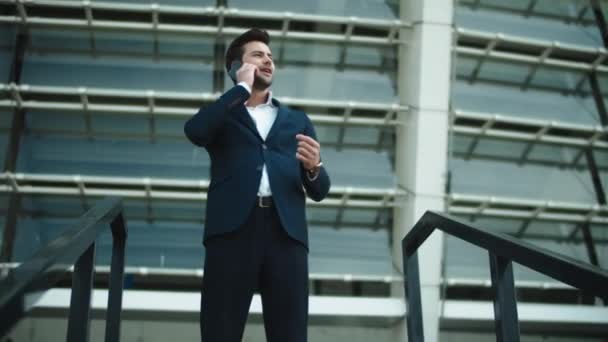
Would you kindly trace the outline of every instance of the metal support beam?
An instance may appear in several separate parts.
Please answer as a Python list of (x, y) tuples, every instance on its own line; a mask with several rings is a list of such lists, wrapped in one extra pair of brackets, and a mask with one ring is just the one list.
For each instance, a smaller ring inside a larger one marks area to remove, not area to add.
[(494, 301), (495, 325), (497, 342), (516, 342), (520, 341), (520, 337), (515, 290), (512, 263), (511, 261), (502, 257), (496, 255), (490, 252), (490, 264), (492, 284), (495, 296)]
[[(588, 168), (590, 172), (596, 195), (597, 201), (600, 205), (606, 205), (606, 197), (592, 149), (590, 148), (585, 151)], [(581, 227), (582, 232), (585, 245), (588, 255), (590, 263), (595, 266), (599, 266), (596, 248), (591, 231), (589, 222), (585, 222)], [(583, 303), (592, 304), (595, 298), (585, 295), (583, 292)], [(603, 118), (605, 118), (605, 109), (603, 109), (604, 113)], [(597, 94), (596, 89), (594, 89), (594, 94)], [(604, 126), (607, 124), (603, 121)], [(598, 112), (600, 109), (598, 105)], [(602, 100), (602, 106), (603, 104), (603, 98)]]
[(224, 62), (225, 58), (224, 55), (226, 47), (224, 41), (220, 39), (214, 45), (214, 59), (213, 82), (213, 91), (216, 92), (223, 93), (225, 85), (224, 83), (225, 77), (225, 66)]
[(484, 63), (492, 52), (496, 47), (500, 41), (502, 34), (497, 34), (495, 38), (488, 41), (485, 48), (483, 56), (481, 56), (469, 77), (469, 83), (474, 83), (477, 79)]
[(530, 17), (533, 13), (536, 6), (538, 2), (538, 0), (531, 0), (527, 7), (525, 11), (525, 17)]
[(591, 174), (593, 184), (596, 195), (597, 201), (600, 205), (606, 205), (606, 197), (602, 182), (599, 173), (592, 149), (587, 149), (585, 152), (588, 167)]
[(582, 6), (578, 11), (578, 13), (576, 17), (576, 21), (582, 21), (587, 13), (590, 7), (588, 4), (582, 4)]
[(354, 106), (354, 102), (349, 102), (343, 114), (343, 119), (344, 125), (341, 125), (337, 136), (337, 146), (338, 146), (337, 150), (340, 151), (342, 150), (342, 145), (343, 145), (346, 132), (345, 131), (346, 127), (345, 126), (349, 121), (351, 117)]
[[(5, 156), (4, 171), (15, 171), (18, 157), (19, 146), (21, 137), (24, 127), (25, 115), (25, 111), (18, 108), (16, 108), (13, 115), (12, 125), (10, 133), (9, 142)], [(15, 51), (10, 72), (9, 83), (20, 84), (23, 65), (26, 50), (29, 40), (29, 34), (20, 31), (16, 36)]]
[[(585, 154), (588, 168), (590, 173), (596, 195), (597, 201), (600, 205), (606, 205), (606, 196), (595, 159), (592, 146), (585, 150)], [(596, 73), (595, 71), (589, 74), (589, 80), (596, 106), (597, 111), (602, 124), (605, 128), (608, 124), (608, 115)], [(586, 248), (589, 256), (589, 260), (593, 265), (598, 266), (597, 254), (591, 231), (589, 222), (585, 222), (581, 227)], [(606, 30), (606, 23), (598, 0), (592, 0), (591, 2), (598, 25), (602, 33), (604, 44), (608, 47), (608, 38)], [(574, 230), (570, 236), (575, 237), (577, 230)]]
[[(590, 228), (590, 222), (585, 222), (580, 225), (577, 225), (570, 233), (567, 238), (568, 241), (574, 241), (579, 231), (582, 232), (583, 238), (588, 255), (589, 260), (592, 265), (598, 266), (598, 260), (593, 239)], [(582, 304), (591, 305), (594, 303), (595, 299), (594, 297), (584, 293), (581, 293), (580, 299)]]
[[(585, 154), (588, 168), (590, 173), (596, 195), (597, 201), (600, 205), (606, 205), (606, 196), (595, 159), (591, 145), (590, 147), (585, 150)], [(608, 124), (608, 116), (598, 80), (595, 72), (589, 73), (589, 79), (597, 110), (599, 116), (602, 124), (605, 128)], [(596, 266), (598, 265), (597, 254), (590, 228), (590, 224), (582, 224), (582, 231), (590, 262)], [(596, 12), (596, 20), (598, 20), (598, 25), (603, 25), (604, 30), (606, 29), (603, 15), (598, 16)], [(594, 8), (594, 13), (599, 7), (599, 3), (596, 1), (592, 1)], [(605, 31), (603, 32), (604, 38), (606, 43)]]
[(608, 116), (606, 108), (599, 83), (598, 81), (596, 72), (589, 73), (589, 80), (599, 117), (603, 126), (608, 126)]
[(97, 53), (95, 34), (94, 28), (93, 27), (93, 23), (94, 19), (92, 7), (90, 1), (83, 1), (83, 7), (85, 15), (87, 25), (89, 33), (89, 42), (90, 47), (91, 55), (96, 58), (98, 56)]
[(601, 6), (602, 6), (599, 0), (590, 0), (593, 11), (597, 25), (601, 35), (605, 47), (608, 47), (608, 27)]
[[(606, 205), (606, 197), (605, 193), (594, 156), (592, 149), (586, 149), (586, 157), (588, 166), (591, 176), (598, 203), (601, 205)], [(590, 226), (589, 224), (583, 224), (582, 229), (583, 235), (590, 261), (593, 265), (598, 266), (597, 254), (591, 233)]]
[[(21, 206), (21, 198), (19, 194), (15, 193), (10, 195), (8, 213), (7, 212), (5, 227), (3, 232), (2, 245), (0, 253), (0, 262), (10, 262), (12, 259), (14, 240), (15, 241), (18, 216)], [(4, 163), (4, 171), (15, 172), (18, 160), (19, 148), (25, 125), (25, 110), (16, 108), (13, 113), (12, 121)], [(25, 31), (18, 31), (15, 44), (15, 51), (10, 72), (9, 83), (20, 84), (24, 58), (29, 39), (29, 34)]]
[(16, 109), (13, 114), (12, 120), (12, 124), (8, 141), (7, 150), (5, 156), (4, 167), (4, 171), (15, 172), (18, 158), (20, 144), (22, 135), (24, 131), (25, 125), (25, 120), (26, 114), (25, 110), (21, 109)]
[(589, 224), (586, 224), (582, 225), (581, 230), (583, 234), (584, 241), (587, 248), (588, 255), (589, 257), (590, 263), (596, 266), (599, 266), (597, 254), (591, 233)]
[[(215, 42), (214, 47), (214, 59), (213, 82), (213, 91), (217, 93), (223, 93), (225, 86), (225, 55), (226, 45), (224, 39), (223, 31), (224, 27), (224, 20), (223, 9), (218, 18), (218, 38)], [(222, 9), (227, 8), (228, 4), (227, 5), (228, 0), (216, 0), (216, 5), (218, 9)]]
[(3, 239), (2, 247), (0, 253), (0, 262), (4, 263), (8, 263), (12, 261), (12, 257), (13, 253), (14, 243), (16, 236), (16, 229), (18, 217), (18, 213), (21, 207), (21, 195), (17, 193), (11, 193), (9, 200), (8, 211), (6, 217), (6, 221), (2, 239)]
[(154, 60), (158, 62), (160, 59), (160, 49), (159, 36), (159, 32), (158, 28), (160, 23), (159, 16), (160, 18), (159, 11), (159, 6), (156, 2), (150, 5), (151, 13), (151, 18), (152, 26), (154, 31), (153, 36), (153, 52)]
[(27, 46), (29, 42), (29, 33), (22, 31), (18, 31), (16, 39), (15, 47), (15, 51), (10, 72), (9, 83), (13, 82), (19, 84), (21, 80), (21, 76), (24, 57)]

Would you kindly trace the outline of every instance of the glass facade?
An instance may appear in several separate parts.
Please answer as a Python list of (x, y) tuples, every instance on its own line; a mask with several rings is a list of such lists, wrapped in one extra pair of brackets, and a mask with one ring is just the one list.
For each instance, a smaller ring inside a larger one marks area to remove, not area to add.
[[(205, 151), (190, 144), (183, 135), (183, 124), (202, 104), (196, 96), (215, 96), (233, 86), (223, 69), (223, 54), (228, 37), (152, 30), (128, 31), (73, 29), (53, 25), (32, 27), (22, 70), (21, 84), (31, 86), (20, 94), (27, 101), (43, 103), (27, 110), (26, 130), (22, 136), (16, 173), (45, 177), (68, 176), (66, 181), (51, 184), (51, 194), (24, 195), (17, 228), (14, 261), (22, 261), (62, 231), (101, 196), (92, 193), (123, 193), (129, 234), (126, 265), (163, 268), (202, 269), (204, 253), (202, 242), (205, 204), (203, 200), (186, 200), (140, 196), (143, 180), (172, 182), (209, 180), (209, 159)], [(272, 93), (280, 99), (296, 99), (295, 107), (305, 110), (315, 121), (325, 160), (335, 187), (392, 190), (396, 183), (391, 163), (394, 140), (393, 128), (385, 125), (326, 123), (315, 118), (331, 117), (342, 119), (350, 102), (355, 102), (352, 118), (385, 117), (386, 110), (367, 109), (359, 103), (389, 107), (399, 102), (396, 87), (397, 45), (336, 44), (314, 39), (305, 40), (276, 38), (270, 43), (278, 66)], [(390, 227), (389, 208), (331, 206), (309, 207), (311, 250), (310, 259), (311, 273), (339, 278), (349, 274), (383, 277), (396, 275), (390, 256), (389, 237)], [(388, 20), (398, 19), (396, 3), (383, 1), (305, 2), (264, 2), (261, 7), (245, 1), (229, 1), (226, 7), (265, 12), (290, 11), (298, 14), (348, 17), (355, 16)], [(196, 28), (198, 24), (178, 15), (190, 8), (216, 5), (198, 1), (160, 2), (160, 23), (179, 20)], [(140, 1), (114, 1), (124, 17), (111, 18), (119, 23), (130, 18), (136, 22), (149, 21), (150, 6)], [(108, 265), (111, 245), (108, 233), (99, 240), (97, 265)], [(47, 16), (64, 20), (83, 15), (63, 3)], [(72, 177), (82, 177), (88, 196), (58, 194), (67, 188), (77, 189)], [(244, 28), (246, 24), (265, 26), (268, 21), (231, 18), (230, 25)], [(4, 50), (4, 72), (9, 70), (14, 51), (8, 46)], [(93, 13), (103, 17), (108, 3), (93, 1)], [(311, 31), (316, 29), (294, 23), (292, 31)], [(156, 112), (151, 121), (149, 96), (151, 91)], [(154, 190), (181, 191), (169, 185)], [(29, 9), (33, 14), (43, 10), (32, 5)], [(16, 32), (5, 32), (13, 40)], [(74, 2), (75, 8), (81, 9), (82, 3)], [(218, 83), (217, 74), (222, 75), (223, 82)], [(87, 110), (82, 110), (84, 101), (88, 104)]]
[[(311, 294), (391, 298), (391, 287), (400, 289), (402, 276), (394, 262), (394, 210), (405, 193), (395, 168), (400, 115), (408, 111), (397, 73), (406, 61), (397, 38), (409, 45), (411, 23), (403, 23), (398, 0), (277, 1), (209, 0), (153, 1), (117, 0), (91, 1), (93, 17), (101, 26), (90, 28), (82, 0), (40, 5), (25, 3), (30, 18), (29, 39), (17, 88), (9, 87), (17, 40), (18, 11), (14, 4), (0, 3), (0, 18), (14, 18), (16, 22), (0, 25), (0, 89), (0, 159), (4, 171), (14, 111), (20, 106), (27, 112), (15, 170), (5, 170), (25, 177), (19, 181), (23, 192), (19, 212), (9, 212), (10, 180), (5, 176), (4, 192), (0, 192), (0, 234), (5, 231), (9, 215), (18, 215), (12, 261), (22, 262), (59, 234), (104, 195), (123, 196), (128, 229), (127, 268), (148, 267), (154, 272), (185, 270), (195, 275), (204, 262), (203, 227), (210, 161), (206, 152), (187, 141), (183, 133), (184, 121), (233, 85), (224, 70), (223, 54), (231, 38), (253, 25), (270, 30), (276, 68), (272, 94), (288, 105), (306, 111), (314, 121), (324, 161), (333, 183), (328, 203), (309, 206)], [(445, 212), (489, 230), (509, 234), (581, 261), (590, 262), (580, 228), (588, 222), (600, 267), (608, 267), (607, 214), (596, 208), (598, 198), (587, 156), (593, 155), (602, 185), (608, 183), (608, 139), (594, 94), (605, 101), (608, 91), (608, 67), (602, 38), (588, 1), (536, 1), (460, 0), (454, 2), (454, 39), (452, 65)], [(490, 278), (487, 252), (446, 236), (442, 264), (442, 299), (453, 299), (450, 289), (461, 283), (469, 284), (457, 299), (477, 300)], [(561, 285), (524, 267), (515, 265), (516, 282), (521, 291)], [(109, 232), (98, 238), (96, 264), (103, 267), (110, 263), (111, 239)], [(590, 73), (596, 76), (599, 91), (592, 89)], [(441, 340), (452, 341), (458, 334), (445, 333)], [(544, 296), (534, 294), (526, 301), (543, 301)], [(560, 302), (569, 303), (581, 301), (567, 297)], [(393, 341), (383, 328), (382, 339)]]
[[(452, 128), (449, 165), (452, 193), (486, 196), (496, 199), (508, 198), (520, 205), (490, 205), (488, 210), (481, 209), (478, 214), (460, 216), (482, 227), (515, 235), (535, 244), (585, 262), (590, 262), (580, 231), (574, 234), (585, 221), (572, 206), (587, 208), (579, 210), (588, 214), (592, 206), (598, 204), (598, 197), (585, 154), (585, 149), (590, 148), (597, 164), (600, 177), (604, 181), (606, 150), (602, 144), (589, 143), (595, 129), (604, 130), (589, 78), (590, 66), (599, 54), (585, 55), (604, 46), (590, 6), (584, 1), (532, 2), (462, 1), (455, 11), (455, 25), (463, 34), (459, 39), (451, 101), (456, 120)], [(481, 251), (448, 237), (446, 277), (489, 279), (486, 256)], [(598, 225), (590, 225), (600, 266), (606, 266), (606, 231)], [(535, 280), (552, 281), (516, 264), (516, 281)], [(601, 97), (607, 89), (604, 64), (600, 63), (596, 71)], [(467, 37), (466, 31), (482, 31), (487, 38), (482, 44)], [(489, 55), (468, 53), (465, 49), (483, 51), (496, 39)], [(457, 127), (482, 127), (473, 134)], [(457, 202), (449, 210), (456, 214), (460, 212)], [(544, 212), (557, 217), (551, 220), (542, 219)], [(480, 126), (469, 120), (481, 120)], [(558, 135), (567, 139), (551, 139)], [(604, 141), (602, 133), (597, 142)], [(483, 201), (474, 206), (484, 206)]]

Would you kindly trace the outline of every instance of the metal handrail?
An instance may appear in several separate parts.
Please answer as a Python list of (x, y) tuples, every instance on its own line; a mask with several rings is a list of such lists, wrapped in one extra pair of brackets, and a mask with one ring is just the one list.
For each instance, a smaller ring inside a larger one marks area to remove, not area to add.
[(127, 234), (127, 230), (123, 214), (122, 200), (118, 198), (106, 198), (98, 203), (83, 215), (65, 232), (42, 248), (34, 255), (0, 280), (0, 337), (4, 336), (32, 307), (40, 293), (53, 287), (65, 272), (73, 265), (72, 286), (67, 336), (66, 341), (87, 341), (89, 325), (95, 254), (95, 240), (110, 224), (113, 238), (112, 260), (109, 287), (108, 304), (106, 314), (106, 341), (118, 341), (120, 334), (124, 265), (124, 256)]
[(439, 230), (487, 250), (489, 254), (492, 284), (495, 293), (494, 306), (497, 341), (519, 342), (519, 329), (512, 262), (515, 262), (574, 287), (581, 289), (584, 293), (598, 297), (608, 303), (608, 272), (598, 267), (590, 265), (534, 245), (508, 235), (487, 231), (443, 214), (427, 211), (419, 220), (402, 241), (402, 248), (404, 271), (404, 284), (407, 301), (407, 320), (408, 340), (415, 342), (424, 341), (418, 260), (417, 250), (435, 229)]

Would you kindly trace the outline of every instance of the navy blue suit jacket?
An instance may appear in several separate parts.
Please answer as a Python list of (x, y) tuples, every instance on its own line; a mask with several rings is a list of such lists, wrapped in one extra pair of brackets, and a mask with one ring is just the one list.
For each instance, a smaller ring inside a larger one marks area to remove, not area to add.
[(185, 123), (185, 134), (191, 142), (207, 150), (211, 160), (211, 179), (208, 192), (206, 211), (204, 241), (213, 236), (233, 231), (244, 223), (256, 201), (264, 163), (266, 164), (273, 200), (283, 227), (291, 237), (308, 247), (308, 239), (305, 206), (306, 195), (316, 201), (321, 201), (329, 191), (330, 181), (327, 172), (321, 166), (320, 174), (314, 181), (310, 181), (300, 162), (296, 158), (297, 141), (296, 134), (304, 134), (316, 140), (316, 133), (310, 120), (304, 112), (289, 109), (273, 99), (274, 105), (278, 107), (277, 117), (265, 141), (261, 137), (244, 104), (249, 99), (249, 93), (243, 86), (235, 86), (222, 95), (217, 101), (203, 108)]

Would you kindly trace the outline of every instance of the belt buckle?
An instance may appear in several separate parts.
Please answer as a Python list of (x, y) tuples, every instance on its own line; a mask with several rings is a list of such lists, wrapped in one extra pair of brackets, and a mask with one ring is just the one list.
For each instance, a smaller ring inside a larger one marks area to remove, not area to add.
[(261, 208), (268, 208), (272, 206), (270, 205), (264, 205), (263, 200), (264, 197), (260, 196), (258, 196), (258, 206)]

